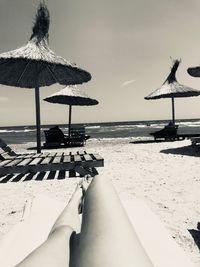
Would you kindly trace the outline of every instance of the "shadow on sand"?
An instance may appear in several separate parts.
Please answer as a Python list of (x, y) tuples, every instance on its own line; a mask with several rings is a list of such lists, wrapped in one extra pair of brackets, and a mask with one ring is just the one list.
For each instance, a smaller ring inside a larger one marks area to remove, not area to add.
[(185, 146), (176, 148), (172, 148), (159, 151), (162, 153), (169, 154), (185, 155), (188, 156), (193, 156), (200, 157), (200, 146), (196, 146), (188, 145), (190, 146)]
[(195, 229), (188, 229), (189, 233), (190, 233), (194, 240), (194, 241), (199, 249), (200, 249), (200, 222), (198, 222), (197, 226), (197, 230)]

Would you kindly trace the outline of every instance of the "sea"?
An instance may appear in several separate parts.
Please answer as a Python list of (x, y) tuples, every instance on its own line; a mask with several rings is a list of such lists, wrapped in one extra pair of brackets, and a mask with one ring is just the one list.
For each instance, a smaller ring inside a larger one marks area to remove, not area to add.
[[(135, 121), (113, 122), (95, 123), (73, 124), (76, 126), (85, 126), (86, 134), (90, 136), (91, 139), (95, 139), (123, 138), (128, 138), (132, 137), (137, 138), (147, 138), (152, 137), (148, 134), (162, 128), (170, 122), (166, 120), (151, 120), (149, 121)], [(24, 126), (12, 126), (0, 127), (0, 138), (4, 139), (7, 143), (12, 144), (21, 144), (29, 142), (35, 142), (36, 138), (36, 129), (34, 125)], [(184, 119), (185, 120), (177, 120), (175, 123), (179, 125), (178, 132), (181, 133), (200, 133), (200, 119), (192, 119), (188, 120)], [(56, 125), (41, 125), (41, 137), (42, 141), (45, 141), (44, 131)], [(68, 130), (67, 125), (58, 124), (65, 134), (67, 134)]]

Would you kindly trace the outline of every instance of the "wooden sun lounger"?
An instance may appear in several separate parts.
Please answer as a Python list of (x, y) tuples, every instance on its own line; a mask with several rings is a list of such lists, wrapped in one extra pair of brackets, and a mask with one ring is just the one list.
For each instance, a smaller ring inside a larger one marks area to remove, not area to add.
[[(76, 176), (76, 172), (83, 176), (88, 174), (92, 176), (96, 175), (98, 173), (95, 167), (101, 167), (104, 165), (104, 161), (102, 157), (97, 154), (89, 154), (85, 152), (81, 153), (78, 152), (74, 154), (70, 153), (59, 152), (55, 153), (51, 152), (52, 153), (28, 154), (19, 154), (11, 155), (7, 152), (3, 151), (0, 155), (0, 176), (16, 174), (16, 173), (23, 174), (28, 174), (26, 173), (35, 174), (38, 172), (42, 174), (47, 171), (54, 172), (58, 171), (62, 174), (63, 171), (69, 171), (69, 177), (73, 177)], [(27, 176), (26, 179), (31, 180)], [(8, 181), (11, 179), (6, 178)]]
[(160, 139), (170, 140), (174, 140), (179, 139), (179, 136), (177, 135), (178, 125), (166, 125), (164, 128), (158, 131), (157, 131), (149, 134), (153, 136), (155, 140)]
[(161, 139), (174, 141), (177, 140), (181, 140), (193, 138), (198, 138), (196, 139), (197, 141), (199, 136), (200, 138), (200, 134), (193, 134), (185, 133), (187, 134), (182, 133), (178, 133), (178, 125), (170, 126), (166, 125), (162, 130), (160, 130), (149, 134), (152, 135), (154, 138), (154, 140)]

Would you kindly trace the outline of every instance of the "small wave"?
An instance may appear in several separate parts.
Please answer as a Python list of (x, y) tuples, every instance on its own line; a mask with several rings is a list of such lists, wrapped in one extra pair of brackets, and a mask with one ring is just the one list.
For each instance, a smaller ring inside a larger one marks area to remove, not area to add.
[(195, 127), (196, 127), (200, 126), (200, 121), (196, 122), (182, 122), (178, 125), (182, 126)]
[(0, 133), (18, 133), (31, 132), (36, 131), (34, 130), (26, 129), (24, 130), (0, 130)]
[(87, 126), (84, 128), (89, 129), (98, 129), (102, 127), (100, 126)]

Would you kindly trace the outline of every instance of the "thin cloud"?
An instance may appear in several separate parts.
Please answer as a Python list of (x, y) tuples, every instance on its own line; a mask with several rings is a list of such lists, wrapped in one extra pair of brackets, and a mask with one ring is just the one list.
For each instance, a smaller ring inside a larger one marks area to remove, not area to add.
[(6, 97), (0, 97), (0, 102), (3, 103), (8, 101), (8, 98)]
[(124, 83), (121, 84), (121, 87), (123, 87), (133, 83), (137, 80), (134, 79), (133, 80), (129, 80), (124, 82)]

